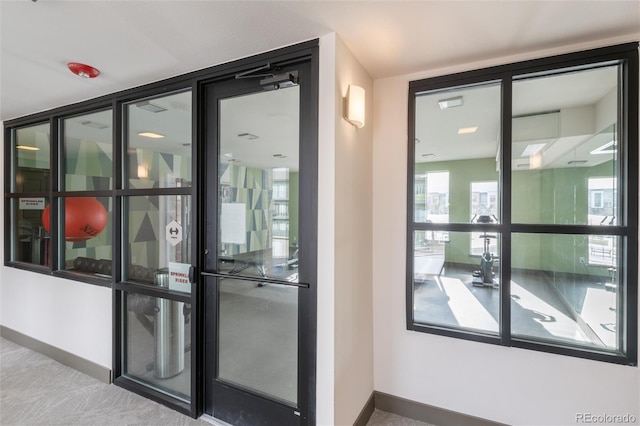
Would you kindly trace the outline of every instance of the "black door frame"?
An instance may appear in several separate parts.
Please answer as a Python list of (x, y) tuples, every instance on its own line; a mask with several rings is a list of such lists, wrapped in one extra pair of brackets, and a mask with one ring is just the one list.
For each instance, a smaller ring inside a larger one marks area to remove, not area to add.
[[(215, 332), (206, 332), (207, 325), (215, 330), (217, 326), (217, 269), (217, 214), (207, 216), (207, 211), (217, 212), (218, 188), (218, 129), (216, 124), (218, 118), (217, 99), (245, 94), (258, 93), (262, 90), (257, 79), (236, 80), (234, 74), (210, 81), (200, 82), (197, 91), (200, 130), (199, 157), (201, 161), (197, 170), (204, 171), (200, 177), (200, 201), (198, 228), (198, 269), (201, 273), (197, 283), (201, 297), (198, 303), (201, 316), (197, 324), (201, 324), (200, 337), (202, 343), (199, 375), (202, 379), (201, 406), (204, 413), (207, 407), (206, 398), (214, 394), (231, 410), (240, 413), (247, 419), (247, 411), (255, 410), (265, 415), (264, 421), (287, 412), (292, 424), (315, 425), (316, 365), (317, 283), (317, 171), (318, 167), (317, 128), (318, 71), (316, 54), (299, 58), (271, 58), (268, 62), (282, 71), (298, 70), (300, 83), (300, 146), (299, 232), (301, 245), (300, 256), (300, 287), (298, 301), (298, 372), (298, 408), (295, 412), (289, 407), (246, 391), (231, 388), (218, 383), (214, 386), (215, 371), (205, 361), (205, 353), (215, 354), (216, 339)], [(260, 419), (249, 416), (252, 425)], [(258, 68), (266, 63), (262, 61), (256, 63)], [(205, 235), (207, 229), (214, 231)]]
[[(123, 111), (124, 104), (143, 98), (160, 96), (171, 92), (192, 89), (192, 170), (196, 172), (203, 170), (203, 143), (206, 139), (204, 86), (209, 83), (223, 80), (237, 73), (253, 69), (266, 63), (288, 64), (308, 62), (310, 66), (307, 84), (303, 85), (301, 95), (308, 103), (301, 113), (301, 136), (309, 145), (304, 162), (307, 173), (301, 177), (300, 186), (317, 189), (318, 102), (319, 80), (319, 40), (315, 39), (294, 45), (102, 96), (6, 121), (3, 123), (5, 140), (9, 142), (14, 128), (47, 122), (51, 124), (52, 156), (56, 153), (59, 139), (58, 120), (73, 115), (111, 108), (113, 112), (113, 189), (99, 195), (111, 197), (113, 203), (112, 260), (112, 280), (101, 280), (60, 270), (56, 266), (56, 244), (52, 245), (52, 262), (48, 268), (9, 260), (10, 240), (5, 241), (5, 265), (35, 272), (112, 288), (112, 377), (115, 384), (195, 418), (203, 413), (204, 384), (203, 379), (203, 330), (204, 318), (203, 283), (192, 282), (191, 295), (125, 281), (121, 275), (123, 250), (122, 237), (122, 198), (139, 194), (134, 190), (125, 188), (122, 179), (125, 166), (123, 147), (127, 123)], [(123, 298), (128, 292), (190, 303), (192, 307), (191, 342), (191, 400), (187, 402), (144, 385), (123, 375), (124, 331), (126, 325)], [(310, 249), (302, 254), (301, 262), (309, 263), (309, 301), (304, 348), (310, 360), (307, 370), (309, 386), (305, 394), (309, 424), (315, 424), (316, 388), (317, 264), (317, 199), (315, 190), (303, 195), (310, 197), (304, 204), (310, 232), (307, 237)], [(191, 187), (171, 190), (155, 189), (148, 192), (158, 195), (177, 193), (192, 196), (193, 225), (192, 260), (197, 272), (202, 264), (203, 243), (198, 231), (204, 227), (203, 208), (204, 187), (195, 178)], [(40, 194), (50, 200), (67, 194), (58, 191), (53, 178), (49, 190)], [(11, 200), (22, 197), (22, 193), (11, 192), (8, 185), (5, 189), (5, 211), (9, 211)], [(6, 143), (5, 160), (11, 159), (11, 143)], [(57, 162), (51, 157), (52, 176), (57, 175)], [(5, 165), (5, 182), (10, 185), (10, 168)], [(5, 222), (5, 235), (11, 235), (11, 223)], [(97, 195), (97, 192), (87, 191), (85, 195)], [(56, 223), (55, 208), (51, 222)]]

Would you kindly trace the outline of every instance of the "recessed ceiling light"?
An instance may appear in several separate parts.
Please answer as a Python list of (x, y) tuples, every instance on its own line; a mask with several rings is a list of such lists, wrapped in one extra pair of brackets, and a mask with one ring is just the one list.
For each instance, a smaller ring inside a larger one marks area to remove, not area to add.
[(149, 101), (144, 101), (140, 102), (137, 102), (135, 105), (140, 108), (150, 112), (156, 113), (164, 111), (167, 111), (167, 109), (159, 105), (153, 103)]
[(567, 164), (571, 165), (578, 164), (583, 164), (587, 163), (587, 160), (571, 160), (570, 162), (569, 160)]
[[(591, 151), (590, 154), (594, 155), (603, 154), (613, 154), (617, 152), (616, 146), (617, 147), (616, 141), (611, 141)], [(614, 147), (611, 149), (607, 149), (611, 147)]]
[(32, 151), (38, 151), (40, 148), (33, 146), (21, 145), (17, 145), (16, 148), (18, 149)]
[(440, 100), (438, 102), (440, 109), (445, 109), (462, 106), (463, 104), (463, 98), (462, 96), (458, 96), (456, 97)]
[(88, 120), (87, 121), (83, 121), (81, 124), (88, 127), (99, 129), (104, 129), (109, 127), (108, 125), (92, 121)]
[(161, 134), (152, 132), (139, 132), (138, 135), (141, 136), (157, 139), (162, 138), (166, 137), (165, 136)]
[(433, 153), (425, 153), (427, 154), (422, 154), (422, 157), (428, 158), (426, 157), (432, 157), (436, 155)]
[(278, 158), (287, 158), (287, 156), (283, 154), (273, 154), (273, 157)]
[(458, 134), (467, 134), (474, 133), (477, 131), (478, 127), (474, 127), (461, 128), (458, 130)]
[(539, 144), (533, 144), (527, 145), (527, 146), (524, 150), (521, 155), (521, 157), (529, 157), (541, 151), (546, 145), (546, 143), (541, 143)]
[(239, 137), (248, 140), (253, 140), (259, 138), (258, 136), (247, 132), (236, 135)]

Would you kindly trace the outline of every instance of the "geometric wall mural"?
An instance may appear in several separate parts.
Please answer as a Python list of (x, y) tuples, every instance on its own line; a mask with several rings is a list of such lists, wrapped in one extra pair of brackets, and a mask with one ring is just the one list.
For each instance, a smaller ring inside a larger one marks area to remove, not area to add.
[(244, 203), (246, 207), (246, 244), (240, 244), (224, 243), (228, 255), (234, 255), (242, 253), (262, 250), (271, 248), (272, 235), (271, 222), (273, 197), (272, 192), (273, 182), (271, 169), (250, 168), (236, 165), (230, 165), (223, 172), (221, 180), (228, 188), (226, 195), (221, 201), (225, 203)]

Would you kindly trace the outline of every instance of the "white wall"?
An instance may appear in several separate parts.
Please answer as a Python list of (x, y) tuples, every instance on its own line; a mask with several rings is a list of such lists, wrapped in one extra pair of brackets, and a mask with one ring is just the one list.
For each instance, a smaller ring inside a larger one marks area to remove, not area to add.
[[(318, 291), (317, 425), (350, 425), (354, 422), (373, 391), (373, 352), (371, 236), (372, 216), (372, 131), (373, 81), (340, 39), (334, 33), (320, 38), (319, 197)], [(367, 125), (360, 130), (342, 119), (343, 98), (350, 83), (364, 87), (367, 94)]]
[[(372, 116), (373, 81), (338, 36), (336, 47), (336, 85), (334, 91), (336, 97), (335, 174), (336, 189), (335, 196), (336, 209), (335, 214), (335, 371), (335, 425), (352, 425), (373, 391), (373, 302), (372, 273), (372, 141), (373, 135)], [(343, 100), (349, 84), (354, 84), (365, 88), (366, 109), (365, 126), (359, 129), (342, 118)]]
[[(0, 266), (0, 324), (38, 340), (44, 342), (111, 369), (112, 359), (111, 289), (74, 281), (66, 280), (4, 266)], [(0, 211), (1, 223), (5, 223), (7, 213), (3, 207)], [(0, 227), (1, 241), (10, 236), (4, 234), (4, 227)], [(3, 164), (4, 140), (0, 156), (0, 164)], [(0, 259), (4, 259), (4, 244), (0, 248)], [(3, 188), (4, 172), (0, 180)]]
[(335, 98), (336, 74), (336, 34), (332, 33), (320, 38), (319, 60), (319, 96), (318, 181), (318, 238), (317, 281), (318, 285), (317, 306), (317, 353), (316, 420), (318, 425), (332, 425), (334, 417), (334, 368), (335, 364), (333, 355), (335, 350), (334, 331), (335, 257), (334, 249), (335, 243), (335, 126), (336, 105)]
[(637, 368), (455, 339), (405, 330), (405, 265), (407, 142), (407, 122), (408, 82), (412, 80), (596, 47), (630, 40), (608, 40), (589, 44), (486, 61), (374, 81), (374, 141), (373, 164), (374, 170), (373, 229), (374, 331), (374, 385), (376, 390), (430, 405), (509, 424), (564, 425), (576, 423), (576, 413), (611, 414), (632, 414), (639, 420), (640, 374)]

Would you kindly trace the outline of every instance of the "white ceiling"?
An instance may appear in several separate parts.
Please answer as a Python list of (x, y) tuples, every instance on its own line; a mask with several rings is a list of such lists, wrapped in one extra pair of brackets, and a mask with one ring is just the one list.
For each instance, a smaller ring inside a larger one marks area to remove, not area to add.
[[(640, 32), (640, 1), (630, 1), (480, 1), (108, 1), (0, 0), (0, 119), (4, 120), (95, 97), (317, 37), (335, 31), (374, 79), (574, 44), (609, 38), (635, 40)], [(89, 63), (101, 70), (101, 77), (89, 80), (76, 77), (66, 69), (67, 62)]]

